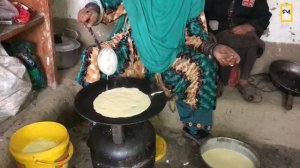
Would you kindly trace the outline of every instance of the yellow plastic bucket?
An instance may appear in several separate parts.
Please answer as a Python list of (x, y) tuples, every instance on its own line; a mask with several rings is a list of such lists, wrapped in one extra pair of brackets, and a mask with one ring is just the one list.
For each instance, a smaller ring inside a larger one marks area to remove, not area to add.
[(161, 160), (166, 154), (167, 150), (167, 144), (165, 140), (160, 136), (156, 134), (156, 150), (155, 161), (157, 162)]
[(46, 122), (39, 122), (28, 125), (23, 127), (15, 132), (12, 136), (9, 143), (9, 150), (12, 155), (15, 159), (17, 163), (18, 168), (68, 168), (68, 162), (71, 158), (73, 154), (73, 146), (70, 141), (68, 133), (66, 128), (62, 125), (58, 123), (54, 122), (44, 121)]

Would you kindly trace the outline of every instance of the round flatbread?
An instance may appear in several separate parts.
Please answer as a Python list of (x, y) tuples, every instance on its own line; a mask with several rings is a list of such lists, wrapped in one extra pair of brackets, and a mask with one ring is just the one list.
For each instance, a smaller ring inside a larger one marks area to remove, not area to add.
[(93, 103), (93, 106), (96, 112), (106, 117), (113, 118), (131, 117), (132, 116), (137, 115), (143, 112), (150, 106), (151, 102), (150, 97), (139, 90), (140, 89), (134, 88), (130, 88), (120, 87), (122, 88), (117, 88), (109, 90), (103, 92), (97, 96)]

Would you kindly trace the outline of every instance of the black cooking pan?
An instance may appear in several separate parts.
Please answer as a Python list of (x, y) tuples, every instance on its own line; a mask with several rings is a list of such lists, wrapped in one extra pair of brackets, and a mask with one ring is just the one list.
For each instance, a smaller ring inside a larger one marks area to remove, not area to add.
[(300, 95), (300, 64), (293, 62), (285, 60), (279, 60), (272, 62), (272, 63), (270, 67), (269, 72), (271, 80), (275, 86), (276, 86), (285, 93), (287, 94), (286, 107), (288, 110), (292, 108), (293, 100), (293, 96), (297, 96)]
[[(90, 84), (84, 88), (76, 95), (75, 100), (75, 107), (78, 113), (83, 117), (90, 121), (91, 121), (103, 124), (112, 125), (124, 125), (137, 123), (145, 121), (152, 117), (161, 112), (165, 105), (167, 99), (164, 93), (159, 93), (152, 96), (150, 94), (155, 91), (153, 85), (148, 80), (144, 80), (131, 78), (116, 77), (118, 78), (112, 78), (108, 80), (101, 80), (97, 82)], [(100, 114), (96, 113), (93, 107), (93, 102), (96, 97), (101, 93), (107, 89), (111, 89), (121, 87), (133, 88), (137, 88), (144, 93), (149, 95), (151, 101), (151, 105), (145, 111), (138, 115), (130, 117), (122, 118), (110, 118), (103, 116)]]

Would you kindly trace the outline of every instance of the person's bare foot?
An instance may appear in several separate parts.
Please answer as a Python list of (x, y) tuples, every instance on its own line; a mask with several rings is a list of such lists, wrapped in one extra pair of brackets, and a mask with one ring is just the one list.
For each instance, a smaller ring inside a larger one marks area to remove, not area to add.
[(248, 85), (248, 80), (242, 79), (239, 80), (239, 85), (243, 86)]
[(244, 99), (245, 100), (249, 102), (257, 103), (262, 101), (262, 96), (260, 92), (253, 86), (249, 84), (247, 80), (245, 80), (241, 79), (240, 81), (239, 79), (239, 83), (237, 87), (237, 88), (241, 94)]

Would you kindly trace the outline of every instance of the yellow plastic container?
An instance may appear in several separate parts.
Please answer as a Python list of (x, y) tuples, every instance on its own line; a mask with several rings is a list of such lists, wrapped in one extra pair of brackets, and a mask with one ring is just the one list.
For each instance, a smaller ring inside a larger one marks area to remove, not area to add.
[(166, 154), (167, 150), (167, 144), (165, 140), (160, 136), (156, 134), (156, 153), (155, 160), (156, 162), (161, 160)]
[[(28, 125), (16, 131), (12, 136), (9, 144), (9, 148), (10, 152), (15, 159), (19, 168), (68, 168), (68, 162), (71, 158), (73, 154), (73, 146), (70, 141), (68, 133), (66, 128), (62, 125), (58, 123), (45, 121), (46, 122), (39, 122)], [(30, 144), (41, 141), (50, 142), (55, 145), (50, 148), (44, 150), (30, 151), (24, 151)]]

